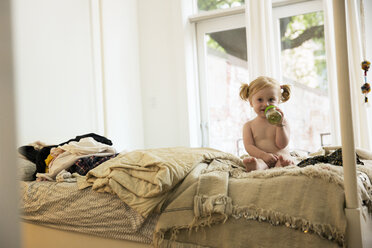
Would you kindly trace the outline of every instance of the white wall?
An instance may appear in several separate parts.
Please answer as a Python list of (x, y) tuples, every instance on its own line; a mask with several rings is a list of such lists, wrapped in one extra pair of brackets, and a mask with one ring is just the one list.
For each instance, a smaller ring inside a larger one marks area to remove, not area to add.
[(192, 1), (182, 0), (160, 0), (156, 1), (138, 0), (139, 19), (140, 64), (143, 106), (145, 147), (187, 146), (197, 146), (199, 142), (196, 138), (198, 121), (196, 101), (197, 102), (195, 70), (192, 63), (194, 52), (192, 44), (192, 27), (188, 22), (187, 16), (192, 13)]
[(92, 74), (92, 51), (90, 35), (90, 21), (89, 0), (78, 1), (70, 0), (63, 1), (55, 0), (16, 0), (14, 6), (15, 16), (16, 86), (18, 114), (18, 142), (22, 144), (39, 140), (56, 144), (76, 135), (97, 130), (95, 115), (95, 95)]
[[(16, 81), (18, 132), (18, 146), (38, 140), (53, 144), (60, 143), (77, 135), (93, 132), (106, 136), (112, 140), (117, 150), (128, 149), (143, 147), (142, 109), (139, 77), (137, 16), (136, 1), (115, 1), (105, 0), (101, 1), (101, 10), (102, 18), (97, 27), (94, 21), (100, 18), (100, 11), (93, 12), (99, 1), (95, 0), (31, 0), (14, 0), (15, 21)], [(101, 52), (101, 57), (97, 56), (97, 50)], [(106, 111), (106, 117), (102, 114), (105, 107)]]
[(137, 4), (137, 0), (102, 0), (102, 23), (103, 45), (104, 78), (107, 121), (107, 136), (111, 138), (116, 147), (120, 147), (120, 149), (132, 150), (144, 147), (142, 112), (142, 105), (139, 64), (139, 52)]

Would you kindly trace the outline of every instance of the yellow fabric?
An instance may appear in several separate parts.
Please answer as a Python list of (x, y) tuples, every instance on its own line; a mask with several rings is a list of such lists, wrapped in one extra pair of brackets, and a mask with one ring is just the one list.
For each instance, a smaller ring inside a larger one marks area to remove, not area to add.
[(47, 158), (45, 160), (46, 168), (45, 169), (45, 173), (48, 173), (49, 169), (49, 165), (50, 163), (54, 158), (50, 153)]
[(241, 163), (240, 159), (231, 154), (208, 148), (193, 148), (177, 147), (175, 148), (166, 148), (139, 150), (128, 153), (120, 154), (116, 157), (107, 161), (89, 172), (85, 177), (78, 178), (78, 184), (80, 189), (90, 187), (99, 192), (106, 192), (116, 194), (127, 204), (145, 217), (147, 216), (167, 198), (166, 193), (173, 189), (195, 166), (201, 162), (211, 161), (216, 158), (229, 158), (237, 163)]

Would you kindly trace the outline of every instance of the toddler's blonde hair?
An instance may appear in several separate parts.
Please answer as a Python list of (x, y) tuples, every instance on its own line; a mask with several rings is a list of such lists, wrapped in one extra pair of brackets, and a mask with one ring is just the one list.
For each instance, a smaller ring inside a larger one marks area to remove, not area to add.
[(253, 95), (262, 89), (270, 87), (278, 89), (280, 97), (280, 102), (285, 102), (289, 100), (291, 92), (290, 87), (289, 85), (280, 85), (279, 82), (272, 78), (265, 76), (261, 76), (253, 80), (249, 85), (247, 84), (243, 84), (240, 88), (240, 95), (241, 99), (247, 101), (251, 101)]

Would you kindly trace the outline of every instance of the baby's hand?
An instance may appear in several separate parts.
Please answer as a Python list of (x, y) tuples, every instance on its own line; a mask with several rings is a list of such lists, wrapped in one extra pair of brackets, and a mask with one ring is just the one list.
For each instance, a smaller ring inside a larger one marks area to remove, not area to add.
[(284, 118), (284, 113), (283, 112), (280, 108), (276, 107), (275, 109), (282, 115), (282, 117), (279, 123), (277, 124), (279, 125), (283, 125), (283, 123), (285, 116)]
[(278, 156), (274, 154), (271, 153), (267, 153), (263, 156), (262, 160), (263, 159), (266, 164), (270, 167), (274, 167), (278, 159)]

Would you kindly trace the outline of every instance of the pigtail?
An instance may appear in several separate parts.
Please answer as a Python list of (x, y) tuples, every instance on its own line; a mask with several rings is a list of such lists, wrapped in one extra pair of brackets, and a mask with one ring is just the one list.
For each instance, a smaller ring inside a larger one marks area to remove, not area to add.
[(240, 88), (240, 94), (239, 92), (240, 97), (242, 100), (247, 101), (249, 96), (249, 85), (247, 84), (242, 84)]
[(290, 86), (288, 85), (281, 85), (280, 87), (282, 92), (281, 93), (281, 102), (285, 102), (289, 100), (291, 92)]

